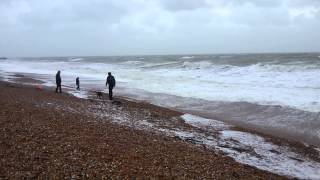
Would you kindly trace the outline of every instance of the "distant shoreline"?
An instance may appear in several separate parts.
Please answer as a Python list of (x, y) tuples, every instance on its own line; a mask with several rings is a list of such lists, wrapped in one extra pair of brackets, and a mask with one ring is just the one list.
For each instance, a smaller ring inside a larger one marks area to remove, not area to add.
[(130, 57), (139, 56), (143, 57), (152, 56), (188, 56), (207, 55), (250, 55), (269, 54), (320, 54), (320, 50), (319, 52), (315, 52), (311, 51), (310, 52), (302, 51), (300, 52), (241, 52), (235, 53), (237, 52), (225, 53), (192, 53), (184, 54), (186, 53), (176, 54), (127, 54), (119, 55), (121, 54), (115, 55), (70, 55), (58, 56), (54, 55), (50, 56), (42, 56), (44, 55), (36, 56), (6, 56), (7, 60), (9, 58), (15, 57), (13, 58), (43, 58), (54, 57), (58, 58), (65, 57), (75, 58), (80, 57)]

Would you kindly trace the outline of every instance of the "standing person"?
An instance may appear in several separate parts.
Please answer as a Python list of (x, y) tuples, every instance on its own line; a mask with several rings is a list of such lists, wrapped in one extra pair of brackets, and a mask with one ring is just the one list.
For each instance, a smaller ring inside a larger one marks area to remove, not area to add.
[(76, 80), (76, 84), (77, 88), (75, 89), (80, 90), (80, 84), (79, 77), (77, 77)]
[(56, 94), (58, 91), (59, 89), (59, 93), (63, 92), (61, 90), (61, 81), (60, 70), (59, 70), (56, 75), (56, 83), (57, 87), (56, 88)]
[(108, 72), (108, 78), (107, 76), (106, 86), (108, 86), (109, 92), (109, 99), (112, 100), (113, 98), (112, 99), (113, 94), (112, 91), (116, 84), (116, 82), (114, 76), (111, 75), (111, 72)]

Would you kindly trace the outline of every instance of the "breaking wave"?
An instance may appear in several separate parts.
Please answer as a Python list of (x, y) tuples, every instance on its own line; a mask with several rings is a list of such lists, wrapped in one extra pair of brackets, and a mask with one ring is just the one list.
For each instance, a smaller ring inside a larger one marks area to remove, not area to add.
[[(217, 55), (171, 56), (146, 56), (142, 58), (138, 56), (118, 57), (76, 57), (47, 58), (9, 59), (0, 62), (0, 72), (17, 72), (22, 73), (45, 74), (48, 82), (53, 82), (56, 71), (61, 70), (64, 84), (74, 85), (75, 77), (79, 76), (82, 84), (87, 84), (91, 86), (104, 87), (105, 79), (107, 72), (113, 72), (121, 89), (127, 89), (127, 94), (143, 91), (133, 96), (148, 99), (152, 102), (175, 108), (179, 107), (187, 110), (213, 112), (218, 112), (226, 110), (225, 116), (229, 116), (229, 120), (234, 118), (230, 112), (238, 112), (234, 116), (242, 117), (235, 122), (252, 122), (256, 128), (259, 124), (274, 130), (284, 127), (288, 130), (278, 130), (282, 131), (298, 135), (307, 139), (313, 137), (320, 140), (319, 134), (314, 128), (319, 129), (320, 97), (320, 67), (319, 54), (284, 54), (249, 55)], [(295, 131), (300, 125), (302, 132)], [(219, 106), (214, 106), (215, 102), (220, 102)], [(238, 102), (242, 102), (233, 106), (229, 105)], [(179, 97), (182, 103), (178, 102), (177, 97)], [(254, 104), (255, 106), (248, 105), (245, 103)], [(275, 116), (268, 117), (271, 113)]]
[(72, 62), (83, 61), (83, 58), (71, 58), (67, 61)]
[(193, 56), (184, 56), (179, 59), (193, 59), (195, 57)]

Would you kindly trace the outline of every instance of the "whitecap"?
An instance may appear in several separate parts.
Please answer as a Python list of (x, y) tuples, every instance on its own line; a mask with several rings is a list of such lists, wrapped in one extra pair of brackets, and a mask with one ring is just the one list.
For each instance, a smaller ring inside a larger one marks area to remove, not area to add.
[(184, 56), (179, 59), (193, 59), (195, 57), (193, 56)]

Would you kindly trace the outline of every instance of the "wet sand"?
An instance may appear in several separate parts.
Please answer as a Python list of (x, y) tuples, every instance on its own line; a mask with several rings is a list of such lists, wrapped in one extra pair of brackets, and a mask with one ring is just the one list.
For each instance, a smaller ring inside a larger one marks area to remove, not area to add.
[[(195, 145), (177, 138), (165, 136), (161, 134), (134, 128), (135, 124), (134, 119), (131, 121), (132, 127), (115, 123), (110, 119), (86, 113), (89, 108), (98, 104), (96, 100), (80, 99), (64, 93), (60, 94), (54, 93), (52, 89), (38, 89), (32, 86), (0, 82), (0, 104), (1, 108), (0, 121), (0, 154), (1, 158), (0, 165), (0, 178), (20, 178), (24, 177), (35, 178), (41, 178), (50, 177), (55, 179), (68, 178), (114, 178), (121, 179), (144, 178), (204, 179), (286, 179), (286, 178), (239, 163), (230, 158), (204, 147)], [(178, 120), (172, 121), (182, 113), (149, 104), (117, 99), (122, 103), (110, 105), (109, 101), (104, 102), (110, 107), (133, 114), (137, 118), (147, 118), (151, 121), (156, 121), (160, 126), (167, 127), (175, 124), (189, 129), (188, 125)], [(112, 113), (110, 108), (110, 112), (104, 108), (104, 113)], [(139, 110), (142, 114), (135, 114)], [(98, 112), (100, 106), (96, 106)]]

